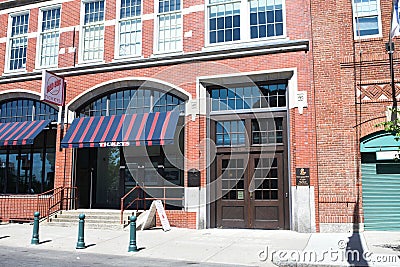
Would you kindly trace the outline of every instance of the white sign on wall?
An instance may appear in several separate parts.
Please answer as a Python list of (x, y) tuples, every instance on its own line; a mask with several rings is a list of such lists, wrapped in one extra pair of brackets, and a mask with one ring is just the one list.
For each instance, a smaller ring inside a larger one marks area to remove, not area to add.
[(62, 106), (64, 103), (64, 86), (65, 86), (63, 78), (45, 70), (44, 70), (42, 74), (42, 81), (41, 100), (54, 104), (58, 106)]
[(308, 106), (307, 99), (307, 91), (298, 91), (297, 94), (297, 99), (296, 99), (298, 110), (300, 114), (303, 114), (303, 108), (304, 108)]

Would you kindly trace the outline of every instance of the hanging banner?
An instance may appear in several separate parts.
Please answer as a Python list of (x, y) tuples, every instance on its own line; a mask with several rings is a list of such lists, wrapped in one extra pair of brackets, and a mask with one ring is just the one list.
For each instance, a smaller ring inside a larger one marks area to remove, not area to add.
[(42, 81), (41, 100), (54, 104), (58, 106), (63, 106), (64, 102), (64, 78), (56, 75), (48, 71), (44, 70), (42, 73)]

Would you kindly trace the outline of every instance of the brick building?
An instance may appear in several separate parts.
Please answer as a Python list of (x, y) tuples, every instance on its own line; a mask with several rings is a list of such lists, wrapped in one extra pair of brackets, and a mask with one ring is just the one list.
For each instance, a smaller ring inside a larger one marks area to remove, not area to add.
[[(386, 106), (390, 105), (388, 60), (384, 45), (390, 26), (390, 3), (370, 1), (363, 12), (356, 13), (350, 2), (340, 1), (322, 4), (317, 1), (250, 0), (226, 1), (211, 0), (171, 1), (109, 0), (83, 1), (74, 0), (38, 1), (0, 1), (0, 63), (0, 121), (0, 193), (0, 209), (2, 220), (25, 218), (40, 206), (39, 199), (50, 199), (55, 190), (43, 196), (39, 194), (57, 188), (74, 187), (78, 190), (68, 194), (79, 196), (77, 202), (68, 204), (71, 208), (119, 209), (121, 198), (137, 186), (141, 188), (128, 195), (126, 201), (139, 196), (142, 200), (135, 202), (141, 208), (149, 205), (149, 198), (165, 199), (168, 218), (172, 225), (195, 228), (218, 227), (277, 229), (292, 229), (300, 232), (347, 230), (363, 222), (361, 169), (375, 163), (361, 161), (360, 145), (368, 141), (377, 130), (374, 124), (383, 120)], [(48, 70), (66, 79), (66, 93), (65, 132), (62, 126), (62, 108), (40, 100), (43, 70)], [(355, 34), (357, 22), (367, 30)], [(377, 24), (377, 33), (370, 27)], [(365, 153), (366, 158), (377, 151)]]
[[(391, 23), (392, 1), (339, 1), (320, 4), (314, 1), (312, 7), (314, 76), (315, 104), (316, 114), (324, 114), (324, 116), (316, 116), (316, 123), (319, 201), (319, 220), (322, 231), (331, 229), (350, 230), (353, 222), (360, 227), (371, 230), (398, 230), (398, 216), (400, 209), (397, 199), (399, 188), (399, 170), (394, 160), (398, 145), (392, 136), (376, 125), (390, 117), (387, 108), (392, 106), (392, 93), (389, 57), (385, 45), (388, 41)], [(398, 64), (399, 53), (394, 51), (394, 63), (395, 93), (397, 99), (399, 94), (398, 79), (399, 75)], [(397, 37), (392, 40), (396, 46), (398, 42)]]

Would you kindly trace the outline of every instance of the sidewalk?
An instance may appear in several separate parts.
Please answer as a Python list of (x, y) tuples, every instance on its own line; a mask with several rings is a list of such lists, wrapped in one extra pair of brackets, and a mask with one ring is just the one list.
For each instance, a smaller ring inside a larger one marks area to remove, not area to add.
[[(29, 224), (6, 224), (0, 226), (0, 246), (6, 246), (20, 248), (30, 247), (40, 250), (54, 250), (70, 252), (80, 252), (108, 254), (137, 257), (182, 260), (201, 263), (220, 263), (236, 265), (261, 266), (275, 266), (275, 264), (282, 266), (347, 266), (357, 263), (348, 259), (336, 259), (328, 254), (337, 254), (341, 256), (341, 252), (350, 252), (354, 250), (372, 253), (371, 261), (358, 261), (365, 266), (383, 266), (383, 262), (371, 264), (373, 260), (377, 262), (376, 256), (385, 254), (400, 255), (400, 232), (367, 232), (355, 235), (347, 234), (308, 234), (282, 230), (278, 231), (238, 229), (216, 229), (196, 230), (173, 228), (169, 232), (164, 232), (160, 229), (137, 231), (137, 245), (140, 250), (139, 252), (127, 252), (129, 244), (129, 230), (107, 230), (85, 229), (85, 243), (88, 248), (81, 250), (75, 250), (78, 230), (76, 227), (63, 227), (40, 225), (39, 239), (40, 245), (30, 245), (33, 226)], [(385, 266), (400, 266), (400, 259), (396, 256), (387, 257)]]

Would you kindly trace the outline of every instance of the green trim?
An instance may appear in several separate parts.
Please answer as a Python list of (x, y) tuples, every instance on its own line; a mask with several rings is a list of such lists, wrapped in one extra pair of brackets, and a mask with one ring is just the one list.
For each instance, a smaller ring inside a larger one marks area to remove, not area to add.
[(398, 141), (395, 140), (395, 136), (389, 133), (381, 131), (370, 135), (362, 139), (360, 143), (360, 152), (367, 152), (388, 151), (394, 151), (399, 150), (400, 146), (400, 140)]

